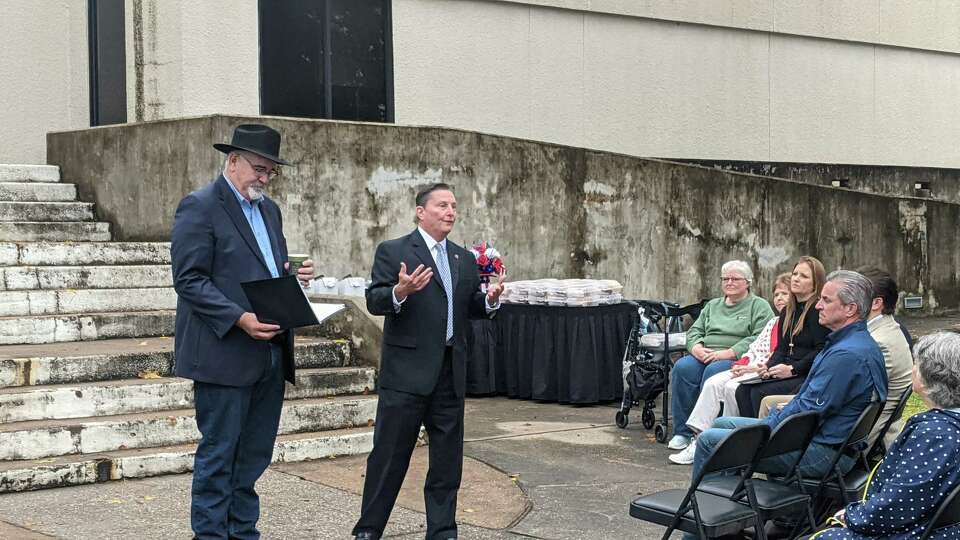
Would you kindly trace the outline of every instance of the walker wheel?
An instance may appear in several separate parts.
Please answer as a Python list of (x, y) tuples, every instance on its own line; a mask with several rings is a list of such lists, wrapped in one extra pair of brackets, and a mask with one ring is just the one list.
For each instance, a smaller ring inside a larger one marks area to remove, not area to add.
[(657, 424), (655, 430), (655, 437), (657, 442), (661, 443), (665, 443), (667, 440), (667, 434), (665, 426), (662, 424)]
[(648, 409), (644, 409), (642, 413), (642, 423), (643, 427), (649, 430), (653, 428), (656, 420), (655, 414), (652, 410)]
[(628, 415), (622, 411), (618, 411), (616, 414), (615, 419), (617, 427), (622, 429), (627, 427), (629, 422)]

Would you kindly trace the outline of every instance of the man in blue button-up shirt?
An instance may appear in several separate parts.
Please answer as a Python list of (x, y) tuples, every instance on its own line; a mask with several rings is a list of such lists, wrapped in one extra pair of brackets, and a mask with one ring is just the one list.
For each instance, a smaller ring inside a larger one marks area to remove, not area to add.
[[(869, 313), (873, 295), (872, 284), (867, 278), (855, 272), (838, 270), (828, 276), (817, 305), (820, 323), (831, 330), (825, 346), (815, 359), (809, 375), (796, 396), (788, 405), (763, 420), (753, 418), (721, 417), (698, 438), (693, 471), (694, 478), (701, 471), (706, 459), (730, 429), (764, 421), (774, 428), (784, 419), (796, 413), (813, 410), (820, 414), (820, 425), (799, 466), (799, 473), (805, 477), (819, 477), (825, 474), (840, 445), (851, 431), (857, 419), (870, 402), (886, 400), (887, 376), (882, 352), (867, 330), (865, 319)], [(765, 471), (786, 474), (796, 456), (787, 455), (771, 458), (762, 465)], [(848, 456), (842, 456), (838, 465), (845, 474), (855, 462)]]
[[(178, 295), (175, 337), (175, 374), (195, 381), (194, 389), (197, 427), (203, 436), (195, 455), (191, 516), (195, 539), (258, 539), (259, 500), (253, 485), (271, 461), (284, 394), (284, 379), (294, 382), (293, 333), (259, 321), (241, 288), (241, 282), (279, 277), (288, 270), (286, 242), (283, 235), (281, 212), (262, 191), (279, 172), (280, 134), (265, 125), (242, 125), (236, 128), (231, 144), (216, 144), (215, 148), (228, 154), (222, 175), (208, 185), (184, 197), (177, 208), (172, 235), (171, 250), (174, 285)], [(312, 261), (306, 261), (297, 276), (307, 282), (312, 276)]]

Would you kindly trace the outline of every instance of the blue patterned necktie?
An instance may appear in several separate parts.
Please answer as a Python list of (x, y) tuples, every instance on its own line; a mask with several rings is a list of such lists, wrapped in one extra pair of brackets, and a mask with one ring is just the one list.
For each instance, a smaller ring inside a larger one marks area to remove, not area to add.
[(436, 252), (436, 262), (439, 275), (447, 296), (447, 317), (446, 340), (449, 343), (453, 336), (453, 303), (452, 284), (450, 271), (446, 253), (443, 244), (439, 243), (435, 244)]

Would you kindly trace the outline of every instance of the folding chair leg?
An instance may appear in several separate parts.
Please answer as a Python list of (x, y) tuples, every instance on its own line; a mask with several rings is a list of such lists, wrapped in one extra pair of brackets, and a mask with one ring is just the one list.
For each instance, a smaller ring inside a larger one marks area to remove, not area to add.
[(816, 521), (814, 516), (811, 504), (806, 505), (807, 511), (807, 516), (810, 528), (811, 535), (815, 530), (816, 532), (817, 526)]
[(696, 499), (695, 497), (691, 499), (691, 503), (693, 508), (695, 519), (700, 539), (704, 539), (708, 538), (703, 523), (702, 519)]
[(757, 511), (755, 521), (756, 522), (755, 529), (755, 533), (754, 538), (760, 540), (767, 540), (765, 529), (765, 521), (761, 520), (760, 513)]

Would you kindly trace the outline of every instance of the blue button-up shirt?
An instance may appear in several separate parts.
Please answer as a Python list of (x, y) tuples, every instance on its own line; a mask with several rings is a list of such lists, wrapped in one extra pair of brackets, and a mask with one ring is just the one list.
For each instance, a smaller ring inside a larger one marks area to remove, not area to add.
[(877, 344), (869, 334), (865, 322), (859, 321), (828, 334), (825, 346), (815, 359), (812, 368), (796, 396), (781, 410), (772, 412), (766, 422), (773, 428), (783, 419), (799, 412), (814, 410), (820, 414), (821, 426), (812, 441), (820, 444), (833, 445), (843, 442), (869, 402), (886, 400), (888, 382), (883, 356)]
[(241, 208), (251, 228), (265, 262), (270, 273), (273, 278), (279, 277), (279, 272), (277, 268), (270, 241), (263, 217), (260, 211), (260, 206), (261, 200), (248, 201), (236, 188), (224, 172), (224, 177), (237, 198)]

